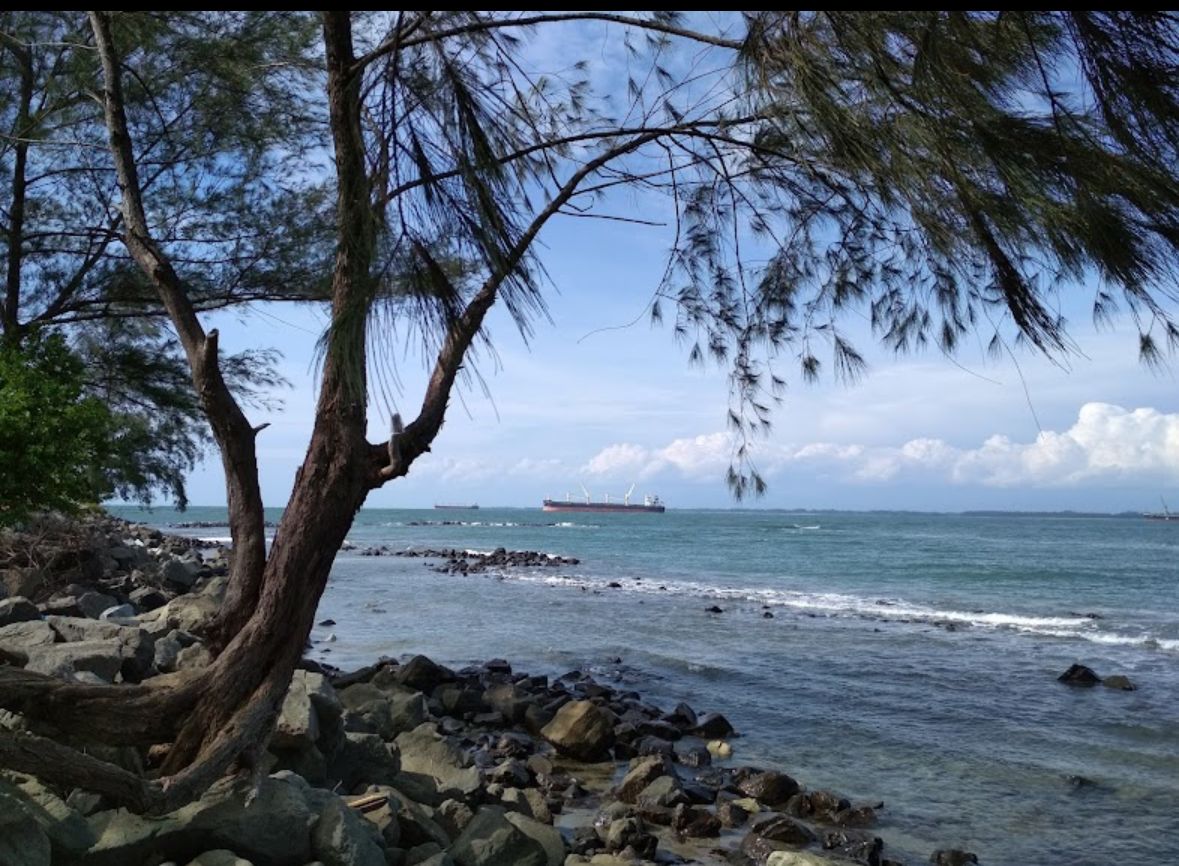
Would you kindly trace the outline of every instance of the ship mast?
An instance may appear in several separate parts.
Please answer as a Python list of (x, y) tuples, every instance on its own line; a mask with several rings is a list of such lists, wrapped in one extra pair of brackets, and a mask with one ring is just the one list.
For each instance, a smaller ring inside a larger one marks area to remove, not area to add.
[(624, 504), (629, 506), (629, 501), (632, 494), (635, 488), (637, 482), (631, 485), (624, 497)]

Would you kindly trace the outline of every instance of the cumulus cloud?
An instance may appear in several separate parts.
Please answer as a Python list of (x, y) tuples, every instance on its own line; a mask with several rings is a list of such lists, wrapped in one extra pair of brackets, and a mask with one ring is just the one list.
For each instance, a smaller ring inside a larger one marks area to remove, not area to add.
[[(1043, 431), (1031, 442), (1019, 442), (996, 433), (974, 447), (956, 447), (938, 438), (918, 438), (893, 446), (822, 442), (786, 445), (767, 442), (757, 443), (752, 455), (762, 473), (772, 476), (794, 471), (809, 471), (855, 483), (877, 483), (916, 476), (959, 483), (1001, 487), (1049, 487), (1143, 479), (1179, 479), (1179, 413), (1164, 413), (1152, 408), (1127, 409), (1107, 403), (1083, 404), (1073, 425), (1065, 431)], [(730, 463), (735, 442), (730, 434), (717, 433), (676, 440), (662, 448), (653, 449), (631, 444), (611, 445), (585, 464), (582, 471), (597, 475), (647, 478), (668, 471), (687, 479), (714, 480)]]

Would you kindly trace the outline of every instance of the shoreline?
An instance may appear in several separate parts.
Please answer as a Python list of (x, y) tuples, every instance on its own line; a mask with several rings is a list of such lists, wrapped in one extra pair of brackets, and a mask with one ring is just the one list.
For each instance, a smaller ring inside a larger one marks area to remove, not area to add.
[[(732, 728), (722, 716), (699, 716), (684, 703), (668, 713), (644, 701), (640, 693), (603, 684), (578, 670), (553, 679), (517, 674), (502, 659), (454, 672), (418, 655), (403, 665), (387, 660), (349, 675), (305, 659), (296, 675), (270, 748), (274, 771), (300, 770), (303, 780), (324, 782), (341, 773), (360, 747), (371, 756), (388, 752), (399, 769), (369, 783), (398, 781), (413, 789), (415, 768), (434, 768), (444, 776), (474, 770), (478, 781), (458, 801), (475, 817), (502, 830), (498, 808), (564, 831), (548, 838), (552, 863), (590, 863), (589, 856), (625, 856), (677, 852), (705, 864), (766, 862), (772, 850), (811, 853), (770, 863), (827, 863), (833, 853), (853, 862), (884, 864), (881, 841), (869, 831), (877, 819), (873, 805), (854, 805), (829, 792), (808, 792), (784, 772), (741, 766), (727, 741)], [(106, 537), (129, 535), (105, 551), (105, 564), (117, 567), (93, 578), (89, 594), (116, 593), (103, 599), (48, 597), (34, 616), (24, 607), (23, 631), (54, 631), (49, 651), (26, 645), (27, 664), (44, 668), (40, 655), (69, 655), (71, 638), (118, 631), (121, 642), (138, 646), (130, 660), (122, 650), (104, 664), (86, 662), (69, 674), (60, 664), (56, 672), (90, 681), (147, 679), (161, 671), (198, 668), (209, 660), (194, 632), (224, 586), (223, 549), (200, 551), (200, 541), (112, 519), (98, 522)], [(151, 609), (128, 616), (127, 609), (76, 616), (112, 598), (126, 606), (135, 595)], [(533, 767), (488, 763), (497, 754), (490, 741), (533, 760)], [(102, 809), (85, 816), (67, 809), (70, 818), (94, 825), (108, 819)], [(394, 706), (415, 706), (408, 719), (390, 727)], [(405, 809), (438, 807), (402, 791)], [(100, 863), (114, 855), (92, 849), (77, 862)], [(449, 862), (441, 850), (420, 861), (406, 855), (403, 863)], [(429, 801), (439, 796), (419, 779), (415, 795)], [(556, 860), (553, 842), (561, 837), (569, 859)], [(516, 552), (507, 561), (532, 565), (534, 557)], [(456, 845), (468, 827), (455, 824), (449, 842)], [(70, 792), (58, 792), (64, 805)]]

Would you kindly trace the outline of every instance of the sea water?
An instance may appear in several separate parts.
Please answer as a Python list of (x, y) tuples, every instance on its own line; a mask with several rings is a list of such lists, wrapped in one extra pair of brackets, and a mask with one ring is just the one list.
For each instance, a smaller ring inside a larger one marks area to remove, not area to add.
[[(889, 855), (920, 864), (939, 846), (972, 849), (986, 866), (1036, 864), (1179, 864), (1179, 524), (1123, 517), (668, 510), (666, 514), (584, 514), (484, 508), (476, 511), (362, 510), (339, 556), (316, 620), (335, 620), (312, 631), (314, 657), (346, 668), (419, 651), (454, 666), (498, 656), (529, 672), (557, 674), (579, 666), (669, 707), (683, 699), (699, 711), (723, 711), (743, 736), (733, 741), (736, 762), (783, 768), (811, 788), (829, 788), (869, 805), (883, 802), (878, 829)], [(360, 548), (375, 547), (535, 550), (581, 560), (576, 566), (502, 570), (467, 576), (438, 573), (422, 558), (360, 556)], [(1137, 691), (1069, 688), (1055, 680), (1074, 661), (1133, 680)], [(111, 510), (150, 523), (224, 519), (225, 510), (194, 508), (188, 512)], [(193, 529), (189, 533), (214, 538), (225, 530)]]

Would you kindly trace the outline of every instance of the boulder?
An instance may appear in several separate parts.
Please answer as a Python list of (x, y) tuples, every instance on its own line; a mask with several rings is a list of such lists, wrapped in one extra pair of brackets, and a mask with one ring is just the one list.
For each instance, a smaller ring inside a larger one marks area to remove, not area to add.
[(539, 733), (561, 752), (582, 761), (596, 761), (606, 759), (614, 738), (612, 714), (587, 700), (569, 702), (560, 708), (552, 720)]
[(661, 756), (648, 756), (632, 762), (630, 769), (618, 786), (616, 792), (618, 798), (624, 802), (635, 803), (640, 793), (657, 778), (668, 773), (669, 769), (666, 760)]
[(447, 668), (437, 664), (425, 656), (418, 655), (399, 668), (395, 676), (398, 682), (416, 690), (424, 692), (430, 692), (439, 684), (452, 681), (456, 678), (454, 672)]
[(694, 808), (680, 803), (675, 808), (672, 814), (671, 825), (672, 829), (681, 836), (691, 838), (714, 837), (719, 836), (722, 825), (720, 820), (713, 814), (706, 810)]
[(124, 652), (124, 647), (116, 641), (79, 641), (81, 642), (55, 644), (39, 648), (29, 659), (26, 670), (58, 677), (64, 679), (74, 679), (74, 673), (92, 672), (104, 682), (112, 683), (128, 660)]
[(319, 716), (310, 694), (316, 688), (330, 689), (323, 675), (296, 669), (282, 705), (271, 742), (272, 746), (282, 749), (307, 749), (315, 746), (321, 735)]
[(312, 860), (311, 831), (319, 810), (312, 811), (305, 795), (306, 783), (287, 778), (265, 777), (259, 783), (253, 802), (247, 807), (244, 802), (251, 787), (228, 778), (218, 781), (198, 800), (176, 811), (157, 818), (142, 817), (123, 810), (100, 812), (87, 819), (98, 840), (86, 858), (87, 866), (120, 866), (131, 863), (158, 862), (167, 857), (183, 863), (202, 852), (218, 848), (229, 849), (250, 860), (265, 863), (306, 863)]
[(253, 866), (252, 862), (242, 858), (232, 851), (225, 849), (219, 849), (208, 851), (198, 856), (189, 862), (186, 866)]
[(1123, 675), (1112, 675), (1106, 677), (1102, 680), (1102, 684), (1109, 688), (1128, 691), (1136, 690), (1137, 686), (1127, 677)]
[(465, 800), (479, 790), (481, 781), (478, 768), (465, 766), (467, 759), (465, 752), (446, 739), (440, 736), (432, 723), (424, 723), (413, 730), (399, 734), (395, 741), (400, 752), (402, 775), (419, 777), (418, 781), (427, 781), (433, 784), (440, 798), (436, 802), (448, 799)]
[(521, 830), (502, 808), (494, 806), (482, 806), (450, 848), (450, 855), (458, 866), (551, 866), (560, 866), (564, 858), (552, 862), (544, 844)]
[(547, 866), (562, 866), (566, 855), (566, 847), (561, 833), (549, 824), (529, 817), (523, 814), (512, 812), (507, 812), (504, 817), (510, 823), (520, 832), (539, 845), (545, 852), (547, 859)]
[(209, 666), (213, 660), (208, 648), (199, 642), (181, 649), (176, 658), (176, 671), (191, 670), (200, 670)]
[(654, 807), (671, 807), (687, 801), (682, 785), (678, 777), (674, 775), (660, 775), (649, 784), (636, 796), (636, 803), (641, 806)]
[(658, 842), (657, 838), (649, 832), (643, 820), (637, 817), (624, 817), (613, 821), (606, 827), (602, 838), (608, 851), (617, 852), (630, 848), (638, 856), (644, 859), (650, 859), (654, 857)]
[(130, 601), (142, 611), (153, 611), (165, 605), (168, 601), (168, 596), (154, 587), (145, 586), (134, 590), (129, 595)]
[(388, 695), (383, 691), (370, 683), (359, 683), (345, 688), (338, 693), (339, 701), (348, 712), (346, 727), (350, 729), (361, 727), (379, 735), (384, 739), (393, 740), (399, 732), (394, 726), (392, 707)]
[(200, 564), (190, 560), (178, 559), (169, 559), (161, 569), (161, 578), (166, 582), (184, 590), (190, 589), (196, 581), (201, 568)]
[(104, 611), (119, 604), (118, 599), (109, 595), (93, 591), (88, 591), (77, 597), (77, 605), (85, 617), (92, 619), (98, 619)]
[(765, 861), (765, 866), (833, 866), (833, 861), (829, 858), (816, 855), (808, 852), (779, 850), (770, 853)]
[(312, 855), (326, 866), (386, 866), (385, 857), (381, 847), (374, 838), (378, 831), (336, 797), (323, 808), (311, 836)]
[(729, 800), (721, 800), (716, 807), (716, 815), (724, 828), (733, 828), (741, 826), (748, 820), (749, 812), (733, 801)]
[(743, 793), (766, 805), (773, 806), (783, 804), (800, 791), (800, 785), (791, 777), (786, 774), (775, 771), (765, 771), (749, 776), (738, 783), (737, 787)]
[(730, 737), (735, 733), (734, 728), (721, 713), (709, 713), (698, 717), (698, 723), (693, 732), (697, 736), (706, 739), (712, 739)]
[(1056, 679), (1059, 681), (1071, 686), (1091, 687), (1101, 683), (1101, 678), (1090, 668), (1084, 665), (1078, 664), (1074, 664)]
[(37, 607), (24, 596), (16, 596), (0, 600), (0, 627), (18, 623), (40, 620), (41, 614)]
[(849, 860), (861, 863), (879, 863), (884, 845), (883, 840), (871, 834), (852, 830), (836, 830), (823, 833), (822, 844), (823, 848)]
[(57, 635), (47, 623), (38, 619), (13, 623), (0, 628), (0, 649), (19, 652), (27, 655), (30, 650), (51, 645), (57, 641)]
[(366, 785), (389, 785), (401, 772), (401, 765), (397, 751), (389, 746), (378, 735), (355, 732), (347, 732), (340, 743), (329, 769), (333, 777), (339, 781), (342, 790), (351, 791)]
[(740, 851), (754, 861), (765, 862), (773, 851), (804, 848), (817, 840), (815, 834), (803, 824), (792, 818), (781, 815), (770, 815), (755, 822), (740, 844)]
[(968, 866), (979, 862), (977, 856), (973, 853), (957, 849), (939, 849), (931, 855), (930, 862), (938, 866)]
[(0, 862), (6, 866), (51, 866), (51, 848), (49, 840), (24, 800), (0, 790)]

